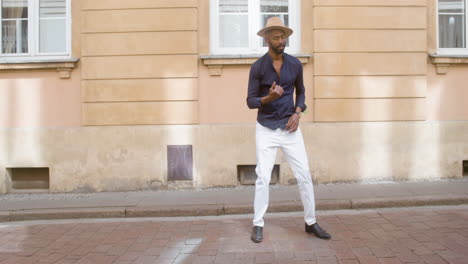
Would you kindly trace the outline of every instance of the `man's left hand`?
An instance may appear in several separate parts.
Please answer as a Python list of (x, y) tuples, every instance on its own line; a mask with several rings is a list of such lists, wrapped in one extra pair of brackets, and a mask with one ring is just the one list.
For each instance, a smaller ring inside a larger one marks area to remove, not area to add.
[(296, 113), (294, 113), (289, 119), (287, 124), (286, 125), (286, 130), (287, 130), (291, 133), (295, 132), (298, 128), (299, 124), (299, 120), (300, 118), (298, 114)]

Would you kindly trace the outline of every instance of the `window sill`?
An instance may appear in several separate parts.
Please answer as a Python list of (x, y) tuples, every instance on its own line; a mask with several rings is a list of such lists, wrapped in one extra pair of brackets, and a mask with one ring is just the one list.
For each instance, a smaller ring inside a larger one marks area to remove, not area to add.
[[(202, 61), (203, 65), (207, 66), (209, 70), (210, 76), (218, 76), (222, 75), (222, 70), (223, 66), (230, 65), (250, 65), (254, 63), (258, 59), (265, 54), (255, 54), (253, 55), (209, 55), (199, 56)], [(293, 56), (297, 58), (304, 64), (309, 63), (309, 59), (310, 60), (314, 59), (312, 55), (302, 54), (293, 54)]]
[(50, 60), (42, 60), (20, 61), (4, 62), (0, 61), (0, 71), (23, 70), (48, 69), (56, 69), (59, 75), (59, 78), (64, 79), (69, 79), (71, 76), (71, 71), (75, 68), (77, 63), (79, 59), (75, 58), (70, 59)]
[(449, 55), (433, 54), (429, 54), (431, 62), (436, 66), (436, 70), (437, 74), (446, 74), (451, 66), (468, 65), (468, 55)]

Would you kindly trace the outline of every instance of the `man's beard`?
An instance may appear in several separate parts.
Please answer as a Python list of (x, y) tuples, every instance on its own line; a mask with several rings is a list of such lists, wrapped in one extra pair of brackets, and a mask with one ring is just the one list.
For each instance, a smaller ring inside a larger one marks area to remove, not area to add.
[(273, 52), (279, 55), (283, 54), (285, 49), (285, 47), (286, 46), (282, 45), (275, 47), (273, 45), (269, 44), (270, 48), (274, 51)]

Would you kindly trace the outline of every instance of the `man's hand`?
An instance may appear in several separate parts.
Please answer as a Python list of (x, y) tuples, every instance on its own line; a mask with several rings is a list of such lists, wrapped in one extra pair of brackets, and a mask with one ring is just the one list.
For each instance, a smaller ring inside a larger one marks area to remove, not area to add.
[(272, 100), (270, 101), (273, 101), (281, 97), (284, 91), (282, 87), (280, 85), (276, 85), (276, 82), (274, 82), (270, 88), (269, 91), (269, 95), (268, 95)]
[(284, 91), (282, 87), (280, 85), (276, 85), (276, 82), (273, 82), (273, 83), (269, 90), (269, 94), (266, 96), (261, 98), (261, 104), (264, 105), (271, 102), (276, 100), (281, 97)]
[(299, 124), (299, 120), (300, 118), (298, 114), (296, 113), (294, 113), (289, 119), (287, 124), (286, 125), (286, 130), (287, 130), (291, 133), (297, 131)]

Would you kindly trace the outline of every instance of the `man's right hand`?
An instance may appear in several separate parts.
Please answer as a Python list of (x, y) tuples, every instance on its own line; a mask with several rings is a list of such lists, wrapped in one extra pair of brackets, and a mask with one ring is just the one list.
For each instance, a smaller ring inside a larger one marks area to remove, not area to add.
[(269, 90), (269, 96), (268, 94), (269, 100), (267, 101), (271, 102), (276, 100), (281, 97), (284, 91), (282, 87), (282, 86), (276, 84), (276, 82), (273, 82), (273, 83)]
[(276, 100), (281, 97), (284, 91), (282, 87), (283, 86), (278, 85), (277, 86), (275, 81), (270, 88), (268, 96), (263, 97), (261, 100), (262, 105), (272, 102)]
[(283, 92), (284, 92), (283, 88), (279, 85), (278, 84), (277, 86), (275, 81), (270, 88), (269, 91), (269, 96), (273, 99), (272, 101), (276, 100), (277, 99), (282, 96)]

